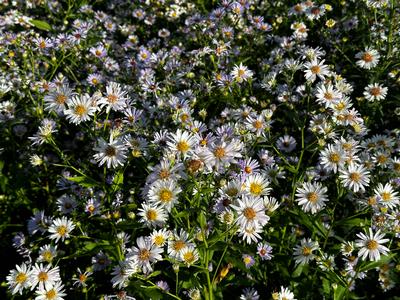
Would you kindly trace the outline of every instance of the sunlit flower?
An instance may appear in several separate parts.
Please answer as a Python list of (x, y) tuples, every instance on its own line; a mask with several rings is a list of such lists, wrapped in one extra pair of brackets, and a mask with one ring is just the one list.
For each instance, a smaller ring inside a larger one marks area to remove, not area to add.
[(327, 188), (322, 186), (322, 184), (318, 182), (313, 183), (309, 182), (304, 182), (301, 187), (296, 189), (296, 200), (305, 212), (309, 212), (310, 211), (313, 215), (325, 207), (325, 204), (328, 200), (326, 193), (327, 193)]
[(121, 139), (118, 138), (114, 139), (111, 134), (108, 144), (103, 138), (99, 138), (97, 145), (93, 150), (99, 152), (93, 156), (95, 160), (99, 163), (99, 167), (106, 163), (107, 168), (115, 168), (123, 165), (126, 159), (126, 150), (127, 152), (126, 146)]
[(170, 212), (172, 208), (178, 200), (178, 195), (181, 191), (181, 189), (177, 183), (173, 180), (158, 180), (152, 184), (149, 190), (148, 195), (149, 202), (164, 208), (169, 212)]
[(359, 67), (366, 69), (371, 69), (377, 66), (378, 63), (380, 58), (380, 55), (378, 51), (369, 47), (368, 46), (365, 50), (356, 54), (356, 58), (358, 59), (356, 63)]
[(321, 80), (324, 80), (326, 76), (330, 73), (329, 69), (327, 65), (324, 65), (325, 60), (318, 61), (320, 60), (317, 59), (313, 59), (313, 60), (304, 64), (305, 71), (305, 75), (304, 75), (307, 81), (308, 81), (314, 82), (318, 76)]
[(63, 297), (67, 295), (64, 290), (64, 286), (61, 282), (57, 282), (51, 287), (39, 287), (39, 288), (36, 292), (36, 296), (35, 300), (61, 300), (65, 299)]
[(93, 107), (92, 98), (87, 94), (79, 96), (73, 96), (67, 103), (68, 109), (64, 110), (67, 119), (68, 119), (74, 124), (79, 124), (82, 122), (90, 120), (90, 117), (93, 116), (97, 109), (94, 105)]
[(362, 257), (365, 261), (368, 255), (369, 260), (376, 261), (380, 260), (380, 255), (387, 255), (390, 250), (385, 246), (381, 245), (389, 241), (389, 239), (385, 239), (383, 234), (380, 233), (380, 230), (377, 230), (374, 234), (373, 229), (369, 228), (369, 234), (367, 235), (363, 233), (356, 234), (360, 238), (356, 240), (356, 246), (360, 248), (358, 253), (358, 257)]
[(241, 63), (239, 64), (241, 65), (235, 65), (234, 69), (232, 70), (230, 74), (237, 82), (242, 83), (242, 82), (252, 78), (253, 74), (254, 73)]
[(16, 265), (16, 269), (11, 270), (9, 274), (6, 279), (10, 290), (13, 295), (18, 293), (22, 295), (23, 290), (31, 287), (31, 281), (32, 271), (30, 266), (24, 263), (20, 264), (22, 265)]
[(356, 192), (360, 191), (363, 192), (365, 191), (365, 186), (366, 188), (369, 184), (370, 179), (369, 172), (364, 166), (352, 163), (345, 168), (340, 169), (340, 177), (342, 182), (344, 186), (349, 188)]
[(319, 247), (318, 242), (315, 242), (310, 239), (303, 238), (300, 242), (300, 245), (297, 245), (294, 249), (294, 258), (296, 262), (296, 264), (307, 264), (316, 257), (314, 253), (313, 255), (313, 251), (317, 250)]
[(241, 199), (237, 200), (237, 205), (231, 205), (232, 208), (237, 212), (238, 216), (236, 221), (239, 226), (243, 228), (254, 227), (258, 225), (263, 226), (267, 224), (270, 218), (265, 214), (265, 208), (262, 201), (259, 200), (259, 198), (245, 196)]
[(70, 237), (70, 233), (75, 227), (74, 223), (66, 217), (61, 217), (63, 218), (58, 218), (54, 220), (52, 224), (49, 228), (48, 231), (50, 234), (49, 238), (55, 240), (56, 243), (61, 239), (63, 242), (65, 239)]
[(375, 101), (376, 100), (378, 101), (383, 100), (385, 99), (388, 91), (388, 88), (381, 85), (377, 83), (373, 83), (375, 84), (370, 84), (366, 87), (364, 92), (363, 94), (366, 99), (371, 102)]
[(144, 237), (140, 237), (136, 239), (137, 247), (133, 247), (130, 255), (137, 263), (138, 267), (142, 269), (143, 273), (147, 274), (153, 271), (152, 265), (151, 264), (156, 262), (162, 260), (161, 252), (162, 254), (163, 250), (159, 247), (152, 243), (151, 240)]
[(42, 290), (44, 289), (49, 290), (55, 286), (57, 282), (60, 282), (61, 278), (60, 279), (59, 268), (58, 266), (51, 269), (51, 265), (43, 266), (41, 263), (40, 265), (36, 264), (33, 266), (32, 273), (30, 278), (32, 289), (36, 287), (38, 285), (39, 289)]

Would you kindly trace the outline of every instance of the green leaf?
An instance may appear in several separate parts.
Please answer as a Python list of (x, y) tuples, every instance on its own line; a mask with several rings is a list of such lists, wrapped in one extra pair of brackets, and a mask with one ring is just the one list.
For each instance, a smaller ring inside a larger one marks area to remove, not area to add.
[(324, 278), (322, 280), (322, 285), (323, 291), (325, 295), (326, 296), (330, 296), (331, 285), (330, 281)]
[(354, 227), (358, 227), (369, 223), (368, 222), (366, 219), (350, 217), (350, 218), (345, 219), (337, 222), (336, 224), (337, 224), (344, 227), (349, 230)]
[(204, 213), (202, 212), (201, 211), (197, 219), (197, 220), (199, 223), (201, 228), (206, 228), (206, 218)]
[(334, 290), (334, 300), (339, 300), (344, 299), (345, 294), (347, 290), (347, 288), (343, 286), (339, 285), (337, 285), (337, 286)]
[(299, 277), (302, 273), (305, 266), (305, 264), (299, 264), (296, 268), (292, 274), (292, 277), (295, 278)]
[(395, 255), (393, 254), (392, 254), (388, 256), (381, 256), (381, 259), (378, 261), (369, 262), (365, 262), (362, 264), (361, 265), (359, 269), (359, 272), (364, 272), (373, 269), (377, 268), (385, 264), (389, 263), (389, 262), (392, 258)]
[(75, 182), (79, 184), (80, 186), (90, 188), (90, 187), (94, 187), (98, 185), (96, 181), (93, 180), (88, 177), (84, 176), (75, 176), (73, 177), (68, 177), (66, 178), (67, 180)]
[(85, 243), (84, 249), (87, 251), (91, 251), (97, 247), (101, 247), (108, 246), (111, 244), (108, 241), (104, 240), (96, 242), (91, 242)]
[(116, 174), (113, 180), (113, 190), (115, 191), (119, 188), (121, 188), (123, 184), (124, 178), (123, 170), (119, 170)]
[(50, 25), (47, 22), (39, 20), (30, 20), (30, 23), (37, 28), (42, 30), (49, 31), (52, 29)]

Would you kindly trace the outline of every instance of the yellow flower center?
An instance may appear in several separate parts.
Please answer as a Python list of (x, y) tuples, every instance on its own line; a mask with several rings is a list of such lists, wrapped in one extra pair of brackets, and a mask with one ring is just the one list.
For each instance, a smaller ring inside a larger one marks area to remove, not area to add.
[(173, 249), (176, 251), (180, 251), (182, 249), (186, 246), (185, 242), (181, 240), (176, 240), (178, 241), (175, 241), (173, 245)]
[(252, 168), (248, 166), (247, 165), (244, 169), (245, 173), (249, 174), (252, 173)]
[(171, 191), (167, 189), (162, 189), (159, 193), (159, 195), (160, 201), (166, 203), (171, 201), (173, 195)]
[(87, 276), (84, 274), (80, 274), (79, 277), (79, 281), (81, 282), (85, 282), (87, 280)]
[(142, 249), (139, 251), (139, 255), (138, 255), (140, 260), (142, 261), (149, 260), (150, 256), (150, 251), (147, 249)]
[(383, 192), (381, 195), (383, 201), (389, 201), (391, 198), (391, 194), (387, 192)]
[(245, 75), (245, 71), (243, 69), (239, 69), (238, 72), (238, 77), (243, 77)]
[(359, 182), (361, 178), (360, 174), (355, 172), (353, 173), (351, 173), (350, 176), (349, 176), (352, 181)]
[(244, 263), (247, 265), (251, 263), (252, 262), (251, 257), (246, 256), (246, 257), (243, 258)]
[(340, 157), (339, 154), (335, 153), (333, 153), (329, 155), (329, 161), (334, 163), (338, 163), (340, 161)]
[(373, 58), (373, 56), (369, 53), (367, 52), (362, 55), (362, 60), (363, 60), (368, 63), (371, 62), (372, 62)]
[(48, 275), (47, 273), (42, 271), (42, 273), (41, 271), (38, 275), (38, 280), (42, 282), (46, 281), (47, 279), (48, 281)]
[(263, 123), (261, 121), (257, 120), (253, 122), (253, 127), (257, 129), (261, 129), (263, 127)]
[(307, 256), (311, 255), (312, 251), (312, 249), (306, 246), (305, 245), (302, 249), (302, 252), (303, 256)]
[(328, 100), (332, 100), (333, 98), (333, 94), (329, 92), (327, 92), (324, 94), (324, 98)]
[(50, 299), (55, 299), (57, 295), (55, 290), (53, 289), (52, 289), (46, 292), (46, 299), (52, 300)]
[(157, 214), (156, 210), (153, 210), (151, 209), (147, 211), (146, 216), (149, 221), (153, 221), (156, 220), (157, 216)]
[(24, 283), (27, 279), (27, 275), (24, 273), (20, 273), (16, 276), (15, 281), (20, 284)]
[(251, 183), (250, 185), (250, 189), (249, 189), (251, 194), (256, 195), (260, 195), (262, 191), (262, 186), (260, 184), (256, 183)]
[(67, 227), (65, 225), (61, 225), (57, 227), (57, 233), (61, 236), (65, 236), (65, 235), (67, 232)]
[(369, 240), (367, 243), (367, 249), (371, 250), (375, 250), (377, 249), (379, 245), (377, 241), (373, 240)]
[(187, 114), (182, 114), (180, 117), (180, 118), (182, 122), (186, 122), (189, 118), (189, 115)]
[(189, 144), (185, 141), (182, 141), (178, 142), (176, 147), (179, 152), (187, 152), (190, 148)]
[(154, 239), (154, 244), (158, 246), (161, 246), (165, 241), (164, 237), (160, 235), (158, 237), (157, 235)]
[(321, 70), (321, 68), (317, 65), (313, 66), (310, 68), (310, 69), (313, 74), (319, 74)]
[(89, 205), (88, 208), (87, 208), (90, 213), (93, 213), (95, 211), (95, 207), (93, 205)]
[(249, 207), (248, 207), (244, 209), (243, 212), (244, 215), (247, 219), (252, 220), (256, 217), (256, 212), (253, 208)]
[(377, 157), (377, 161), (379, 164), (383, 164), (387, 161), (387, 157), (384, 155), (378, 155)]
[(75, 114), (76, 114), (81, 117), (87, 112), (87, 110), (85, 106), (80, 104), (78, 104), (75, 108), (74, 110)]
[(113, 104), (117, 102), (118, 98), (116, 95), (112, 94), (108, 95), (107, 98), (108, 102)]
[(214, 154), (216, 158), (220, 158), (219, 159), (224, 157), (226, 153), (225, 149), (219, 146), (220, 147), (218, 147), (214, 150)]
[(318, 194), (315, 192), (311, 192), (309, 193), (308, 193), (306, 197), (308, 201), (314, 204), (317, 202), (318, 198)]
[(345, 103), (342, 101), (338, 103), (335, 107), (337, 110), (342, 111), (345, 107)]
[(194, 262), (195, 258), (194, 254), (192, 253), (194, 252), (189, 251), (185, 253), (184, 252), (183, 258), (185, 262), (189, 264)]
[(58, 94), (55, 99), (56, 103), (60, 104), (64, 104), (67, 99), (67, 97), (66, 96), (62, 94)]
[(52, 255), (51, 251), (44, 251), (44, 253), (42, 255), (44, 259), (45, 260), (49, 262), (53, 259), (53, 253)]

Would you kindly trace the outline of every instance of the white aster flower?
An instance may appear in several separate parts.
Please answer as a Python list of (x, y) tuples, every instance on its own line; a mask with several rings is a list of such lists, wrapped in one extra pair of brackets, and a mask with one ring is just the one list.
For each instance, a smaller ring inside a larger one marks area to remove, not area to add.
[(265, 213), (265, 209), (262, 199), (249, 196), (243, 196), (241, 200), (237, 200), (237, 205), (231, 205), (232, 208), (237, 212), (238, 216), (236, 222), (240, 227), (245, 228), (250, 227), (254, 227), (258, 225), (263, 226), (267, 224), (270, 218)]
[(16, 264), (16, 268), (10, 271), (9, 275), (6, 277), (7, 283), (11, 292), (13, 295), (17, 293), (21, 294), (22, 295), (23, 290), (31, 287), (31, 281), (32, 271), (30, 266), (24, 263), (23, 262), (20, 266)]
[(269, 181), (265, 175), (260, 173), (256, 173), (258, 174), (252, 174), (247, 177), (244, 184), (245, 190), (251, 195), (255, 197), (258, 197), (264, 195), (264, 196), (268, 195), (271, 189), (269, 186)]
[(311, 253), (319, 248), (318, 243), (313, 241), (309, 238), (304, 238), (300, 241), (300, 245), (297, 245), (294, 249), (294, 253), (296, 264), (306, 264), (308, 263), (315, 258), (315, 254)]
[(77, 95), (72, 97), (67, 103), (68, 109), (64, 110), (64, 114), (65, 114), (67, 119), (69, 119), (71, 123), (75, 124), (79, 124), (82, 122), (90, 120), (90, 116), (94, 115), (97, 109), (93, 104), (92, 98), (87, 94), (79, 96)]
[(340, 177), (343, 185), (353, 190), (353, 192), (357, 192), (359, 191), (364, 192), (366, 187), (369, 185), (370, 178), (369, 174), (370, 174), (366, 167), (362, 165), (351, 163), (345, 168), (339, 170), (340, 172)]
[(63, 286), (61, 282), (57, 282), (51, 287), (46, 287), (39, 288), (36, 292), (37, 296), (36, 296), (35, 300), (63, 300), (64, 298), (63, 297), (67, 295), (64, 291), (64, 284)]
[(386, 183), (384, 187), (382, 183), (378, 183), (378, 185), (376, 189), (374, 189), (375, 194), (378, 198), (379, 203), (380, 203), (385, 206), (390, 208), (394, 208), (400, 204), (399, 199), (398, 192), (395, 192), (393, 188), (390, 183)]
[(363, 94), (366, 99), (371, 102), (375, 101), (376, 100), (378, 101), (383, 100), (385, 99), (388, 91), (388, 88), (381, 85), (377, 83), (373, 83), (375, 84), (370, 84), (366, 87), (364, 92)]
[(241, 65), (235, 65), (234, 69), (232, 70), (230, 74), (237, 82), (242, 83), (242, 82), (252, 78), (253, 74), (254, 73), (241, 63), (239, 64)]
[(39, 283), (39, 289), (42, 290), (44, 289), (49, 290), (54, 287), (56, 283), (61, 281), (61, 280), (59, 272), (59, 266), (52, 268), (51, 269), (51, 265), (43, 266), (41, 263), (40, 265), (36, 264), (33, 266), (32, 273), (30, 278), (31, 282), (31, 286), (32, 291)]
[(339, 167), (342, 167), (344, 163), (346, 158), (346, 154), (342, 148), (342, 147), (336, 145), (328, 144), (326, 148), (320, 152), (320, 157), (321, 165), (328, 171), (332, 171), (335, 173), (337, 173)]
[(74, 223), (66, 217), (64, 216), (65, 217), (55, 219), (51, 225), (48, 230), (50, 234), (49, 238), (55, 240), (56, 244), (60, 239), (63, 241), (67, 238), (71, 237), (70, 236), (69, 234), (75, 227)]
[(123, 90), (120, 85), (119, 83), (114, 82), (110, 82), (106, 87), (106, 95), (100, 99), (99, 98), (98, 104), (99, 104), (101, 108), (106, 107), (106, 113), (110, 112), (111, 109), (115, 111), (122, 111), (127, 107), (127, 103), (129, 99), (127, 97), (127, 91)]
[(64, 85), (64, 86), (54, 88), (54, 89), (50, 90), (48, 94), (44, 96), (45, 109), (48, 111), (54, 111), (58, 113), (62, 113), (66, 107), (65, 105), (70, 99), (74, 94), (72, 90), (68, 86)]
[(277, 300), (297, 300), (294, 298), (294, 294), (288, 289), (290, 288), (286, 288), (282, 286), (281, 285), (281, 289), (279, 293), (278, 294)]
[(143, 207), (139, 209), (139, 211), (138, 215), (141, 217), (140, 222), (145, 224), (145, 225), (149, 227), (156, 226), (163, 226), (167, 219), (167, 215), (164, 209), (153, 204), (149, 205), (143, 202), (142, 206)]
[(127, 152), (126, 146), (122, 140), (118, 138), (114, 139), (111, 134), (108, 144), (103, 138), (99, 138), (98, 143), (94, 150), (98, 152), (98, 153), (94, 155), (94, 158), (99, 164), (100, 167), (106, 162), (107, 168), (115, 168), (120, 165), (121, 166), (123, 165), (126, 159), (126, 150)]
[(325, 76), (329, 75), (330, 72), (328, 66), (324, 64), (325, 60), (318, 61), (318, 59), (313, 59), (313, 60), (304, 64), (305, 72), (305, 77), (307, 81), (314, 82), (318, 76), (321, 80), (325, 80)]
[(308, 182), (304, 182), (302, 186), (296, 189), (296, 195), (298, 204), (301, 205), (304, 212), (310, 212), (314, 214), (318, 212), (325, 207), (325, 202), (328, 201), (326, 193), (327, 193), (327, 188), (322, 186), (322, 184), (318, 182), (314, 183)]
[(362, 68), (370, 70), (371, 69), (377, 66), (378, 63), (380, 58), (380, 55), (378, 51), (369, 47), (367, 47), (364, 51), (357, 53), (355, 57), (359, 60), (355, 63)]
[(137, 247), (133, 247), (130, 255), (132, 259), (134, 259), (137, 263), (138, 267), (142, 269), (143, 273), (147, 274), (153, 271), (151, 264), (156, 262), (162, 260), (161, 254), (163, 251), (163, 249), (153, 244), (151, 240), (144, 237), (140, 237), (136, 239)]
[(188, 266), (188, 267), (195, 263), (199, 258), (199, 254), (197, 250), (193, 245), (190, 245), (182, 249), (182, 251), (180, 251), (180, 260)]
[(129, 278), (130, 276), (138, 271), (137, 263), (135, 259), (124, 261), (123, 261), (113, 268), (113, 270), (111, 274), (113, 276), (111, 280), (111, 282), (114, 288), (117, 287), (119, 288), (117, 289), (121, 289), (127, 286), (129, 282)]
[(193, 148), (197, 143), (197, 141), (195, 137), (192, 133), (178, 129), (176, 133), (175, 134), (171, 134), (168, 141), (167, 140), (167, 145), (170, 151), (177, 154), (180, 156), (186, 157), (193, 152)]
[(378, 261), (381, 254), (387, 255), (390, 250), (386, 247), (382, 245), (390, 240), (388, 239), (384, 239), (384, 234), (381, 234), (379, 229), (375, 234), (371, 228), (369, 228), (369, 235), (362, 233), (357, 234), (358, 239), (356, 241), (356, 246), (361, 248), (358, 253), (358, 257), (362, 257), (365, 261), (368, 255), (369, 260)]
[(176, 181), (170, 179), (168, 180), (158, 180), (154, 182), (151, 186), (147, 195), (150, 203), (157, 205), (164, 208), (169, 212), (170, 212), (172, 208), (178, 200), (178, 195), (181, 191), (181, 189), (178, 185)]

